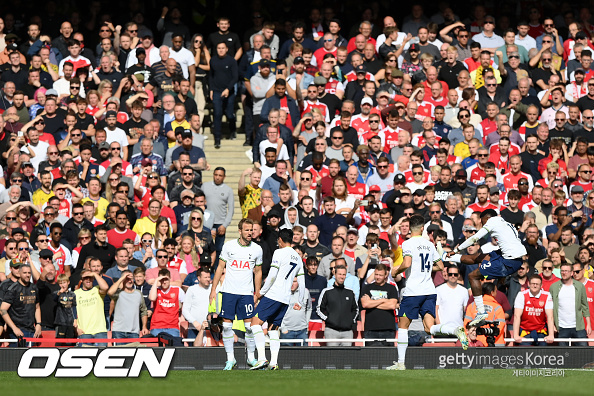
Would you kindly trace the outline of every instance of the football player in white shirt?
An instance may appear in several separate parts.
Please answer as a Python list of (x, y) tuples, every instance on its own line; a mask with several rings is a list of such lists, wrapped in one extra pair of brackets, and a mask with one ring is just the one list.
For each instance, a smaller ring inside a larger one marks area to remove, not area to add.
[[(248, 365), (252, 366), (257, 363), (254, 356), (255, 346), (254, 339), (250, 323), (254, 313), (254, 305), (259, 294), (262, 280), (262, 250), (260, 246), (252, 242), (253, 220), (245, 218), (238, 223), (240, 238), (225, 243), (219, 258), (219, 263), (213, 281), (213, 285), (218, 285), (224, 270), (226, 274), (221, 289), (222, 299), (220, 315), (223, 319), (223, 329), (222, 333), (225, 350), (227, 354), (227, 360), (224, 370), (231, 370), (236, 367), (233, 348), (234, 340), (234, 334), (232, 328), (234, 319), (244, 320), (246, 329), (245, 337), (248, 354)], [(212, 288), (209, 298), (211, 304), (218, 294), (216, 288)]]
[[(260, 300), (256, 308), (255, 315), (252, 319), (251, 326), (258, 353), (258, 362), (250, 370), (256, 370), (263, 369), (269, 366), (270, 370), (278, 370), (277, 360), (280, 349), (280, 333), (279, 329), (290, 302), (293, 279), (297, 277), (299, 288), (299, 302), (303, 297), (305, 290), (305, 284), (303, 266), (303, 262), (299, 255), (292, 247), (293, 233), (292, 229), (282, 229), (279, 233), (278, 242), (279, 248), (273, 255), (269, 274), (258, 296)], [(270, 340), (271, 359), (269, 364), (265, 354), (265, 339), (262, 327), (263, 322), (268, 322), (268, 333)], [(295, 310), (304, 309), (298, 303), (291, 307)]]
[(399, 318), (398, 325), (398, 362), (394, 362), (394, 365), (387, 368), (389, 370), (405, 370), (405, 356), (408, 343), (408, 329), (412, 320), (421, 315), (426, 333), (434, 335), (441, 334), (447, 334), (456, 335), (462, 344), (463, 349), (468, 349), (468, 341), (463, 327), (450, 323), (435, 325), (437, 296), (435, 287), (431, 276), (434, 271), (443, 271), (443, 262), (434, 245), (428, 240), (422, 237), (425, 221), (424, 217), (414, 214), (410, 219), (411, 238), (402, 243), (403, 262), (397, 269), (395, 275), (406, 272), (406, 286), (403, 291), (402, 298), (398, 314)]
[[(480, 264), (478, 268), (468, 275), (477, 310), (477, 315), (468, 325), (475, 326), (488, 317), (483, 304), (481, 279), (495, 279), (504, 278), (515, 273), (523, 263), (522, 257), (527, 254), (526, 249), (519, 238), (515, 227), (501, 218), (494, 209), (487, 209), (481, 213), (481, 222), (483, 226), (480, 230), (447, 255), (449, 261), (469, 265)], [(497, 243), (498, 248), (486, 254), (480, 251), (472, 255), (462, 255), (458, 252), (474, 244), (479, 240), (488, 235)], [(440, 251), (440, 255), (444, 258), (444, 253)]]

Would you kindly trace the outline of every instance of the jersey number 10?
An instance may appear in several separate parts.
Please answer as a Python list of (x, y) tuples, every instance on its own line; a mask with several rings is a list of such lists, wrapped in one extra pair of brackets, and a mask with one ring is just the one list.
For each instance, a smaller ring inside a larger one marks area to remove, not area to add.
[(429, 253), (424, 254), (422, 253), (420, 254), (421, 264), (421, 272), (431, 272), (431, 264), (429, 260)]

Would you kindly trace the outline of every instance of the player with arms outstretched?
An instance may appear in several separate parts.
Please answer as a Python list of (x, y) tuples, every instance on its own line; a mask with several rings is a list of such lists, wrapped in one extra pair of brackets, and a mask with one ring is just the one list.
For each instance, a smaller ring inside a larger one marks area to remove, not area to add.
[[(244, 320), (246, 329), (245, 337), (248, 355), (247, 362), (250, 367), (257, 363), (254, 355), (255, 345), (250, 323), (254, 313), (254, 305), (259, 294), (262, 280), (262, 250), (260, 246), (252, 242), (253, 220), (245, 218), (238, 223), (240, 238), (225, 243), (219, 258), (219, 264), (213, 280), (213, 285), (217, 285), (226, 267), (226, 273), (221, 290), (222, 298), (220, 315), (223, 319), (223, 328), (222, 333), (224, 346), (227, 354), (227, 360), (224, 370), (232, 370), (236, 365), (233, 347), (234, 342), (233, 319)], [(215, 300), (217, 293), (213, 286), (209, 299), (211, 303)]]
[[(440, 252), (442, 259), (467, 265), (480, 264), (478, 268), (469, 274), (469, 280), (477, 311), (475, 318), (469, 322), (468, 326), (475, 326), (488, 317), (483, 304), (481, 277), (487, 280), (504, 278), (515, 273), (521, 266), (523, 262), (522, 257), (527, 254), (526, 249), (519, 238), (516, 228), (501, 217), (492, 209), (487, 209), (481, 213), (482, 228), (476, 233), (451, 252), (447, 254)], [(497, 244), (499, 248), (486, 254), (480, 251), (472, 255), (460, 255), (459, 251), (467, 248), (489, 234)]]
[[(278, 370), (278, 356), (280, 349), (280, 335), (279, 328), (285, 315), (292, 294), (291, 290), (294, 278), (296, 277), (299, 285), (299, 301), (303, 300), (305, 289), (305, 281), (303, 267), (303, 262), (299, 255), (291, 246), (293, 238), (293, 231), (289, 229), (282, 229), (279, 233), (278, 242), (279, 248), (274, 252), (269, 273), (258, 297), (260, 301), (256, 308), (255, 315), (252, 319), (251, 325), (258, 353), (258, 362), (250, 370), (256, 370), (263, 369), (269, 366), (270, 370)], [(266, 361), (265, 348), (265, 339), (262, 327), (263, 322), (268, 322), (268, 333), (270, 340), (271, 362)], [(292, 308), (296, 310), (303, 309), (297, 302)]]
[(429, 334), (436, 335), (456, 335), (460, 341), (464, 349), (468, 349), (468, 340), (463, 328), (454, 324), (445, 324), (435, 325), (437, 293), (431, 276), (433, 271), (443, 271), (443, 263), (434, 245), (422, 236), (425, 220), (421, 215), (413, 215), (410, 219), (411, 238), (402, 243), (403, 263), (396, 269), (396, 274), (406, 272), (406, 286), (403, 291), (403, 295), (399, 310), (398, 333), (398, 341), (397, 345), (398, 355), (398, 361), (387, 370), (405, 370), (405, 357), (408, 344), (408, 329), (412, 320), (420, 315), (423, 321), (425, 331)]

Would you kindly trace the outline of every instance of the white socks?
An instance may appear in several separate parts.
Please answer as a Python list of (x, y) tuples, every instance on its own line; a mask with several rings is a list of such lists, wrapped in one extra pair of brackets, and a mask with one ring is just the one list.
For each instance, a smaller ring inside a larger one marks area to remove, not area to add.
[(247, 361), (251, 361), (255, 359), (255, 342), (253, 334), (250, 323), (245, 323), (246, 332), (245, 333), (245, 338), (247, 349)]
[(477, 314), (481, 314), (485, 312), (483, 301), (483, 297), (482, 295), (480, 296), (474, 296), (474, 299), (477, 310)]
[(265, 336), (262, 329), (261, 325), (252, 325), (251, 328), (256, 348), (258, 352), (258, 361), (266, 360), (265, 347)]
[(446, 323), (446, 324), (433, 325), (430, 330), (430, 334), (435, 335), (455, 335), (458, 326), (454, 324), (450, 323)]
[(223, 328), (222, 332), (224, 345), (227, 356), (227, 361), (234, 361), (234, 348), (233, 350), (234, 342), (234, 333), (232, 329), (233, 324), (230, 322), (223, 322)]
[(270, 366), (274, 366), (278, 364), (278, 362), (277, 362), (280, 349), (280, 331), (278, 330), (269, 330), (268, 332), (270, 345), (271, 357), (270, 362)]
[(404, 363), (405, 361), (406, 350), (408, 346), (408, 329), (398, 329), (397, 339), (398, 361), (400, 363)]

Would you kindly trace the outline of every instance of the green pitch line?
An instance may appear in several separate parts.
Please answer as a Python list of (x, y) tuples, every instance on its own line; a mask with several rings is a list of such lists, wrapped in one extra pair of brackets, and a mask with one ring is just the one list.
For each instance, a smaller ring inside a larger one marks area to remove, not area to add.
[(515, 377), (512, 370), (415, 370), (403, 371), (363, 370), (287, 370), (272, 372), (253, 372), (238, 370), (232, 372), (212, 371), (170, 371), (167, 378), (153, 380), (147, 373), (140, 378), (120, 379), (101, 379), (93, 377), (82, 379), (21, 379), (14, 373), (0, 372), (0, 382), (6, 395), (62, 396), (66, 394), (90, 396), (140, 395), (144, 396), (155, 395), (234, 395), (261, 394), (291, 396), (301, 396), (390, 395), (394, 394), (427, 396), (470, 395), (524, 395), (591, 395), (594, 388), (594, 372), (566, 370), (564, 378), (527, 378)]

